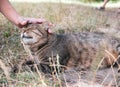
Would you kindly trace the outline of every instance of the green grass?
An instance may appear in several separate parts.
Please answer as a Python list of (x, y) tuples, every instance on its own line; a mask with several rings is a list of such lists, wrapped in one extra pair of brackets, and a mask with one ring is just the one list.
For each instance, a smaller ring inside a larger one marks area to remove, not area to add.
[[(30, 3), (13, 3), (13, 5), (19, 13), (23, 16), (29, 17), (44, 18), (49, 21), (53, 23), (55, 25), (54, 29), (50, 29), (53, 31), (57, 33), (67, 33), (71, 32), (90, 31), (99, 31), (99, 29), (119, 29), (120, 20), (118, 20), (119, 16), (117, 13), (117, 9), (111, 8), (113, 9), (108, 9), (105, 11), (99, 11), (94, 8), (90, 7), (83, 6), (79, 5), (69, 4), (70, 5), (66, 4), (59, 3), (61, 4), (45, 3), (38, 3), (34, 4)], [(22, 60), (22, 59), (26, 59), (28, 58), (26, 53), (21, 43), (20, 42), (20, 33), (19, 29), (12, 24), (1, 15), (0, 16), (0, 58), (7, 67), (10, 68), (15, 64), (16, 64)], [(55, 76), (51, 76), (55, 78), (54, 79), (48, 78), (46, 79), (41, 73), (37, 72), (22, 72), (18, 73), (15, 75), (11, 73), (10, 72), (11, 78), (12, 79), (8, 80), (1, 69), (0, 72), (0, 86), (8, 85), (8, 82), (11, 87), (13, 86), (18, 87), (60, 87), (61, 85), (61, 81), (59, 80), (59, 76), (57, 79)]]

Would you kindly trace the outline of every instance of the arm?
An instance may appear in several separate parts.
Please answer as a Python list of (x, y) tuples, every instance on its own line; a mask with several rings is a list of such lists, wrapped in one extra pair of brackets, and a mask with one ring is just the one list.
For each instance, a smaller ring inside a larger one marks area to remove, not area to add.
[(8, 0), (0, 0), (0, 12), (9, 20), (13, 23), (17, 25), (18, 25), (18, 19), (20, 18), (20, 14), (19, 16), (18, 14), (15, 10), (11, 5)]
[(39, 19), (33, 18), (25, 18), (19, 15), (16, 11), (12, 6), (8, 0), (0, 0), (0, 12), (9, 20), (17, 26), (19, 27), (23, 27), (30, 23), (40, 23), (40, 24), (44, 22), (46, 21), (44, 19), (40, 19), (39, 17)]

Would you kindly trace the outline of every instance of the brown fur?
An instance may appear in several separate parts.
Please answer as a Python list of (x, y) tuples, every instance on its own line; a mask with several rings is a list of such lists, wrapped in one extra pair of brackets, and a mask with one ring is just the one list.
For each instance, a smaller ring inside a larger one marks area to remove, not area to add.
[[(90, 68), (91, 65), (97, 64), (98, 65), (101, 61), (101, 63), (100, 67), (102, 68), (110, 66), (114, 64), (118, 58), (119, 52), (120, 40), (117, 38), (108, 35), (102, 34), (104, 33), (90, 32), (71, 33), (69, 34), (49, 34), (46, 29), (44, 25), (35, 24), (31, 24), (24, 30), (23, 31), (21, 37), (23, 43), (29, 50), (34, 60), (43, 72), (48, 73), (50, 73), (54, 70), (52, 66), (51, 68), (51, 63), (53, 63), (57, 64), (57, 54), (59, 57), (59, 61), (60, 65), (66, 69), (80, 66), (83, 69)], [(104, 59), (103, 60), (103, 61), (100, 60)], [(26, 36), (27, 34), (27, 38)], [(35, 39), (37, 40), (34, 40)], [(30, 41), (27, 41), (28, 40)]]

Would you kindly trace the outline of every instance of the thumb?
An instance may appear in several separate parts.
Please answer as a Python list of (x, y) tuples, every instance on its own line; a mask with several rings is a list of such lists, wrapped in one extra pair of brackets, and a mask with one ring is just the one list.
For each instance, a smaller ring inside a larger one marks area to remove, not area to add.
[(18, 26), (19, 27), (21, 28), (27, 26), (28, 22), (27, 20), (24, 20), (20, 22)]

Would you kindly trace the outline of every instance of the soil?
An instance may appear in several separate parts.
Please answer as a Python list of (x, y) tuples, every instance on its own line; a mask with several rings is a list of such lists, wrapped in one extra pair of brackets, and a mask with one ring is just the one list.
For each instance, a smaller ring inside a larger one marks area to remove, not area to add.
[(120, 82), (117, 82), (118, 78), (117, 68), (106, 68), (104, 69), (103, 69), (95, 71), (89, 70), (82, 71), (70, 70), (64, 72), (66, 73), (61, 74), (61, 79), (64, 83), (64, 87), (66, 87), (66, 83), (68, 87), (89, 87), (87, 86), (92, 87), (118, 87), (118, 83)]

